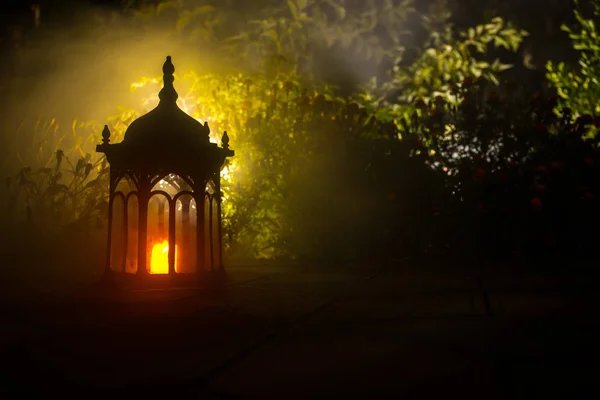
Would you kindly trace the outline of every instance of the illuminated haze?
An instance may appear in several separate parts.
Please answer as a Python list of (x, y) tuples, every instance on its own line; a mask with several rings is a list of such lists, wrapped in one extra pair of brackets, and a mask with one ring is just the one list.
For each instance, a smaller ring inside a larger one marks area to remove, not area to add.
[[(19, 82), (8, 74), (4, 79), (3, 97), (5, 129), (0, 144), (3, 149), (2, 160), (14, 159), (14, 132), (23, 120), (34, 121), (40, 116), (56, 118), (67, 131), (74, 117), (81, 121), (93, 120), (102, 125), (106, 123), (108, 117), (117, 114), (119, 106), (139, 110), (142, 100), (139, 93), (130, 91), (130, 84), (143, 76), (157, 77), (161, 75), (161, 67), (166, 55), (171, 55), (178, 75), (190, 70), (199, 72), (224, 73), (251, 69), (252, 65), (231, 65), (222, 61), (212, 48), (198, 48), (198, 44), (186, 43), (186, 35), (177, 34), (173, 24), (165, 24), (145, 22), (137, 26), (131, 18), (118, 14), (108, 7), (96, 6), (92, 8), (71, 11), (67, 22), (57, 22), (65, 19), (45, 15), (42, 7), (40, 28), (26, 32), (15, 69), (21, 77)], [(355, 227), (366, 225), (372, 214), (363, 212), (371, 207), (368, 193), (355, 187), (349, 172), (339, 167), (344, 156), (332, 148), (325, 166), (315, 160), (314, 169), (327, 169), (327, 174), (320, 180), (328, 185), (327, 193), (334, 193), (341, 200), (326, 217), (331, 218), (331, 226), (340, 226), (343, 232), (344, 224), (353, 223)], [(382, 68), (353, 48), (346, 48), (338, 45), (328, 48), (322, 43), (310, 43), (313, 71), (317, 79), (332, 81), (350, 88), (380, 73)], [(316, 191), (315, 183), (307, 178), (305, 182), (298, 182), (295, 188), (307, 193)], [(10, 163), (3, 166), (3, 175), (15, 172), (21, 165)], [(175, 80), (175, 86), (181, 96), (185, 90), (181, 81)], [(27, 132), (23, 132), (17, 144), (27, 141)], [(12, 84), (19, 84), (19, 92), (10, 89)], [(315, 207), (329, 199), (315, 200)], [(388, 40), (383, 36), (378, 39), (383, 43)], [(86, 151), (94, 152), (91, 145)]]

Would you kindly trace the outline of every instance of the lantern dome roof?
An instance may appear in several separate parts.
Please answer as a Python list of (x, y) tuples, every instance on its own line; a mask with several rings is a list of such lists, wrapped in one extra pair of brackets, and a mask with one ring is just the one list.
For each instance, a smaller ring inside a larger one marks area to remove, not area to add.
[(163, 87), (159, 93), (159, 104), (153, 110), (133, 121), (126, 130), (122, 144), (128, 147), (138, 147), (171, 146), (175, 145), (185, 147), (189, 145), (209, 144), (209, 138), (210, 130), (207, 123), (202, 124), (179, 108), (177, 104), (178, 95), (173, 85), (175, 68), (171, 61), (171, 57), (167, 56), (163, 68)]
[(175, 70), (169, 55), (163, 66), (163, 87), (159, 93), (159, 103), (156, 108), (132, 122), (127, 129), (122, 142), (110, 144), (110, 132), (106, 124), (102, 133), (102, 144), (96, 145), (96, 151), (106, 154), (107, 161), (119, 170), (135, 169), (153, 173), (164, 170), (179, 171), (178, 173), (198, 173), (202, 171), (218, 169), (222, 166), (226, 158), (232, 156), (236, 153), (229, 148), (229, 138), (226, 131), (223, 134), (221, 142), (222, 147), (218, 147), (216, 143), (211, 143), (209, 139), (210, 130), (207, 123), (202, 124), (187, 114), (177, 106), (178, 95), (173, 86), (174, 78), (173, 74)]

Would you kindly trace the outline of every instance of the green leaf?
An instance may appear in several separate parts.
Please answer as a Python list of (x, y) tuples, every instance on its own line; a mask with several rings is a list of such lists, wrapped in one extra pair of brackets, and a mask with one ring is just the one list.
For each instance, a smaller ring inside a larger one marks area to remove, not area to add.
[(100, 183), (98, 179), (95, 179), (90, 181), (85, 185), (85, 189), (87, 189), (97, 185), (99, 183)]
[(515, 66), (511, 64), (499, 64), (497, 67), (497, 71), (501, 72), (512, 68)]
[(190, 22), (193, 16), (191, 12), (187, 10), (183, 12), (179, 18), (176, 23), (176, 30), (178, 31), (182, 31)]
[(307, 1), (309, 0), (296, 0), (296, 4), (297, 8), (299, 11), (303, 11), (307, 6)]
[(216, 10), (215, 6), (205, 5), (204, 6), (200, 6), (195, 8), (193, 11), (193, 15), (196, 16), (204, 15), (212, 12)]
[(277, 33), (274, 29), (269, 29), (268, 31), (262, 32), (260, 36), (263, 37), (268, 37), (274, 40), (274, 41), (278, 41), (279, 37)]
[(493, 40), (494, 42), (494, 46), (509, 49), (510, 47), (509, 43), (503, 38), (499, 36), (495, 36)]
[(173, 9), (178, 8), (182, 5), (180, 0), (174, 0), (170, 1), (164, 1), (158, 4), (156, 8), (156, 15), (160, 15), (164, 12), (170, 9)]
[(288, 0), (287, 3), (293, 19), (296, 20), (299, 18), (299, 12), (298, 8), (296, 4), (293, 0)]

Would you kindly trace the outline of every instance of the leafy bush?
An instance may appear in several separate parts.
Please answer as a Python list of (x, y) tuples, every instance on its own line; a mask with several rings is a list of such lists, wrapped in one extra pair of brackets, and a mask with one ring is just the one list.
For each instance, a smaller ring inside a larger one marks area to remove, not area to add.
[[(330, 226), (339, 231), (349, 228), (352, 214), (348, 209), (336, 222), (331, 220), (333, 208), (341, 212), (340, 204), (347, 204), (349, 199), (358, 199), (355, 192), (360, 189), (356, 179), (368, 165), (372, 138), (395, 135), (395, 128), (384, 125), (355, 104), (334, 96), (330, 89), (317, 85), (302, 84), (297, 74), (280, 75), (275, 80), (259, 75), (251, 76), (240, 74), (234, 76), (202, 75), (190, 72), (182, 77), (178, 85), (189, 89), (181, 94), (180, 105), (196, 118), (208, 122), (212, 130), (211, 140), (218, 142), (223, 131), (227, 131), (236, 154), (222, 173), (225, 200), (223, 204), (226, 246), (232, 255), (265, 258), (297, 256), (302, 253), (316, 253), (305, 240), (326, 241), (325, 236), (340, 236), (325, 227)], [(157, 92), (159, 79), (146, 78), (135, 83), (133, 87), (153, 86), (152, 92)], [(362, 211), (360, 220), (366, 220)]]
[[(179, 33), (208, 45), (215, 45), (230, 55), (241, 56), (243, 60), (259, 60), (258, 68), (235, 74), (229, 71), (220, 75), (191, 72), (178, 80), (182, 107), (198, 119), (209, 122), (216, 142), (226, 129), (237, 154), (224, 173), (226, 247), (233, 254), (267, 258), (302, 254), (335, 253), (331, 239), (337, 235), (354, 236), (353, 241), (346, 239), (346, 247), (352, 247), (367, 227), (364, 209), (383, 209), (371, 199), (359, 201), (355, 192), (371, 193), (374, 179), (392, 183), (402, 179), (372, 166), (381, 164), (375, 159), (392, 153), (397, 146), (398, 133), (393, 124), (383, 122), (392, 114), (388, 108), (378, 114), (372, 102), (356, 99), (365, 108), (352, 105), (353, 100), (336, 98), (334, 88), (310, 82), (311, 71), (300, 68), (309, 64), (316, 53), (306, 51), (307, 44), (323, 42), (329, 48), (338, 44), (378, 52), (375, 62), (380, 64), (383, 56), (399, 61), (399, 43), (382, 47), (372, 44), (376, 27), (384, 27), (392, 38), (399, 40), (402, 36), (393, 22), (399, 23), (414, 11), (408, 2), (391, 2), (367, 10), (364, 2), (345, 9), (339, 1), (291, 1), (282, 8), (269, 9), (268, 17), (257, 12), (257, 20), (246, 25), (210, 2), (191, 8), (183, 2), (171, 2), (149, 7), (137, 13), (137, 19), (158, 18), (175, 25)], [(402, 88), (405, 93), (421, 93), (420, 81), (429, 75), (434, 80), (435, 71), (430, 68), (437, 57), (454, 80), (472, 72), (494, 76), (507, 66), (496, 61), (487, 66), (471, 55), (471, 46), (483, 57), (489, 42), (515, 50), (523, 34), (496, 18), (489, 24), (474, 28), (473, 35), (465, 32), (463, 40), (454, 43), (451, 30), (432, 36), (431, 48), (409, 68), (396, 71), (394, 83), (403, 82), (412, 74), (414, 86)], [(153, 84), (147, 93), (156, 93), (160, 79), (145, 78), (134, 86)], [(390, 188), (378, 197), (385, 199), (402, 188)], [(445, 47), (455, 45), (458, 50), (445, 55)], [(447, 90), (444, 85), (436, 81), (434, 90)], [(350, 197), (354, 205), (341, 209), (338, 204), (347, 204)], [(222, 24), (229, 25), (226, 35), (218, 29)], [(236, 29), (242, 32), (232, 37), (227, 35)], [(330, 208), (337, 208), (339, 215), (335, 218)], [(349, 180), (347, 175), (352, 176), (352, 185), (341, 183)], [(273, 68), (272, 60), (284, 61)], [(367, 175), (378, 178), (360, 180)], [(410, 153), (401, 149), (403, 158)], [(409, 161), (394, 160), (403, 165)], [(366, 39), (371, 45), (360, 44)]]
[(15, 159), (6, 159), (2, 171), (7, 174), (1, 203), (0, 226), (0, 254), (3, 260), (3, 274), (7, 285), (14, 283), (13, 277), (20, 283), (49, 284), (52, 279), (60, 277), (61, 281), (81, 278), (86, 280), (102, 271), (106, 230), (107, 213), (108, 171), (106, 161), (92, 155), (89, 151), (99, 138), (94, 124), (74, 121), (69, 130), (63, 130), (54, 119), (41, 118), (32, 126), (23, 124), (10, 149)]
[(141, 27), (154, 23), (168, 28), (176, 38), (190, 44), (200, 45), (222, 60), (235, 65), (240, 62), (247, 68), (244, 72), (269, 72), (271, 77), (278, 72), (298, 71), (304, 76), (313, 77), (319, 69), (318, 60), (326, 58), (326, 53), (347, 53), (357, 65), (380, 64), (410, 33), (405, 27), (409, 18), (415, 15), (414, 0), (370, 1), (350, 0), (303, 0), (246, 2), (242, 0), (222, 1), (163, 1), (130, 10)]
[[(64, 132), (55, 120), (39, 118), (34, 126), (29, 149), (23, 145), (24, 137), (15, 136), (15, 157), (22, 166), (15, 175), (6, 178), (7, 200), (5, 218), (34, 222), (41, 231), (51, 234), (74, 224), (82, 224), (89, 227), (93, 223), (105, 220), (106, 197), (108, 180), (106, 176), (107, 170), (106, 162), (98, 157), (93, 158), (89, 151), (98, 137), (94, 124), (73, 122), (70, 133)], [(70, 149), (67, 154), (62, 148)]]
[(600, 14), (600, 2), (596, 0), (591, 2), (594, 11), (591, 17), (585, 16), (579, 1), (575, 1), (574, 15), (577, 22), (577, 27), (562, 26), (563, 31), (567, 32), (572, 42), (573, 48), (578, 54), (579, 58), (577, 67), (563, 62), (548, 61), (546, 68), (546, 76), (551, 85), (558, 93), (560, 100), (555, 111), (559, 112), (564, 107), (569, 107), (576, 116), (587, 114), (595, 115), (600, 113), (600, 106), (598, 100), (600, 96), (600, 37), (597, 30)]
[[(348, 259), (385, 257), (413, 246), (421, 249), (444, 243), (465, 254), (475, 251), (499, 255), (506, 249), (520, 251), (537, 242), (540, 250), (560, 246), (565, 252), (581, 250), (598, 216), (593, 207), (597, 194), (597, 142), (585, 134), (592, 120), (583, 107), (561, 110), (566, 99), (525, 98), (509, 90), (510, 101), (493, 93), (503, 71), (510, 67), (491, 53), (515, 52), (526, 34), (498, 17), (460, 33), (453, 30), (443, 14), (434, 25), (432, 15), (424, 18), (431, 37), (416, 58), (409, 58), (401, 42), (374, 42), (375, 30), (384, 30), (393, 39), (403, 38), (402, 23), (414, 12), (411, 1), (376, 2), (380, 7), (369, 8), (367, 2), (299, 0), (253, 10), (253, 23), (227, 12), (218, 2), (167, 2), (134, 11), (141, 30), (157, 19), (167, 31), (237, 61), (219, 74), (196, 70), (176, 75), (180, 107), (212, 128), (211, 139), (217, 143), (226, 130), (236, 155), (223, 171), (225, 248), (231, 257), (282, 257)], [(100, 130), (95, 124), (77, 124), (64, 140), (53, 122), (41, 135), (53, 142), (41, 145), (37, 139), (19, 174), (11, 182), (12, 204), (28, 205), (31, 221), (53, 229), (68, 226), (88, 227), (105, 219), (106, 163), (92, 155)], [(320, 84), (314, 65), (318, 51), (338, 51), (338, 46), (351, 48), (378, 66), (393, 64), (387, 82), (374, 80), (364, 91), (342, 97), (336, 87)], [(115, 141), (119, 141), (129, 123), (154, 105), (161, 80), (149, 76), (131, 85), (142, 100), (137, 110), (122, 109), (108, 121)], [(237, 69), (244, 61), (252, 66)], [(322, 41), (322, 48), (310, 47)]]
[(500, 49), (512, 52), (516, 52), (527, 33), (514, 27), (497, 16), (485, 24), (478, 25), (463, 32), (455, 32), (451, 25), (445, 23), (443, 31), (434, 31), (418, 57), (407, 66), (403, 66), (403, 51), (397, 54), (394, 66), (389, 80), (378, 86), (375, 80), (368, 86), (365, 94), (360, 96), (363, 103), (370, 107), (374, 107), (379, 117), (386, 119), (394, 118), (402, 128), (402, 120), (410, 117), (414, 110), (413, 105), (418, 100), (430, 100), (437, 97), (442, 97), (447, 101), (456, 103), (460, 100), (453, 96), (454, 88), (465, 80), (474, 80), (481, 77), (497, 85), (499, 81), (499, 74), (513, 66), (502, 62), (499, 58), (489, 59), (489, 50)]
[(486, 95), (484, 78), (474, 82), (467, 81), (453, 91), (453, 96), (460, 100), (457, 105), (446, 101), (440, 97), (429, 102), (419, 102), (411, 124), (404, 124), (404, 139), (420, 144), (417, 156), (443, 176), (448, 190), (448, 197), (439, 210), (440, 219), (450, 223), (444, 233), (460, 246), (469, 243), (484, 256), (505, 255), (507, 251), (533, 251), (536, 255), (554, 249), (564, 255), (589, 254), (591, 247), (590, 236), (599, 216), (595, 210), (599, 188), (598, 183), (598, 140), (585, 136), (594, 120), (590, 115), (575, 117), (571, 110), (565, 108), (558, 117), (554, 112), (558, 99), (535, 96), (529, 99), (512, 96), (510, 102), (494, 93)]

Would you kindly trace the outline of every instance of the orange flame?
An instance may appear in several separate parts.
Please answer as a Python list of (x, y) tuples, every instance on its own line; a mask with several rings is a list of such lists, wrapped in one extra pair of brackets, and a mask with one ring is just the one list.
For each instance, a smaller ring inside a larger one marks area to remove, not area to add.
[[(161, 243), (157, 243), (153, 245), (152, 250), (151, 257), (150, 274), (168, 274), (169, 266), (168, 258), (169, 246), (167, 240), (163, 240)], [(177, 246), (175, 246), (175, 264), (177, 267)]]

